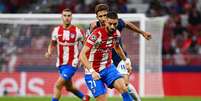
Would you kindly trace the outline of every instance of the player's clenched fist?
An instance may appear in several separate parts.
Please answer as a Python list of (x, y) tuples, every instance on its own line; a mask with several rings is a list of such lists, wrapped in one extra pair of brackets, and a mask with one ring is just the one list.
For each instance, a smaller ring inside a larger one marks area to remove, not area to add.
[(47, 52), (45, 54), (46, 59), (47, 58), (51, 57), (51, 53)]
[(145, 39), (150, 40), (151, 38), (151, 33), (147, 32), (144, 32), (143, 35)]

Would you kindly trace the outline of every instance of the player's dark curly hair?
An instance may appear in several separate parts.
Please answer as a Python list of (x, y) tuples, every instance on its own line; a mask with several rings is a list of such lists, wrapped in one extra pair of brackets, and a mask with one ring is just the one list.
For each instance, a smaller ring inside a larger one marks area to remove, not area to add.
[(109, 11), (107, 15), (107, 18), (114, 19), (118, 19), (118, 17), (117, 13), (113, 11)]

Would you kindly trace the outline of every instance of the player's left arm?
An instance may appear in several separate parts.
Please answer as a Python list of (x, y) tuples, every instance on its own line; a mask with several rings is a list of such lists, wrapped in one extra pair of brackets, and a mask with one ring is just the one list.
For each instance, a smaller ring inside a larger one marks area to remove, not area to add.
[(123, 60), (124, 60), (129, 73), (132, 71), (132, 68), (130, 59), (126, 57), (126, 56), (123, 50), (120, 45), (120, 44), (115, 43), (114, 48), (116, 52), (121, 58)]
[(124, 21), (126, 27), (131, 30), (140, 34), (144, 36), (144, 38), (148, 39), (147, 40), (151, 39), (151, 34), (149, 32), (145, 32), (141, 30), (136, 26), (132, 23), (128, 21)]

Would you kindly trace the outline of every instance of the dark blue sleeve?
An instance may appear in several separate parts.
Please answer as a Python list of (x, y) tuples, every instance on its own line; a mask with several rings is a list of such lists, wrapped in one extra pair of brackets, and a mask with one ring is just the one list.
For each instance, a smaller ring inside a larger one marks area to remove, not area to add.
[(127, 27), (126, 26), (125, 22), (121, 19), (118, 19), (118, 24), (117, 28), (120, 32), (124, 29), (123, 28)]

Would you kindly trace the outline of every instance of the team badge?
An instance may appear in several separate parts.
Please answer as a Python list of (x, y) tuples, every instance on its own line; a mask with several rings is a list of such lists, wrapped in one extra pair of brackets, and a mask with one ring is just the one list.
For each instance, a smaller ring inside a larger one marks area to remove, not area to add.
[(97, 37), (95, 35), (91, 35), (93, 36), (90, 36), (90, 40), (93, 41), (97, 40)]

